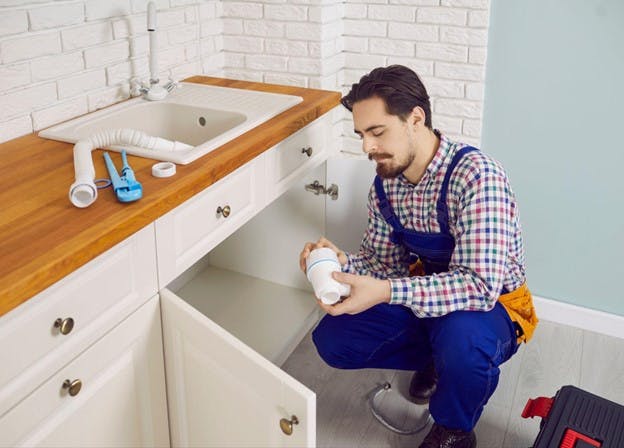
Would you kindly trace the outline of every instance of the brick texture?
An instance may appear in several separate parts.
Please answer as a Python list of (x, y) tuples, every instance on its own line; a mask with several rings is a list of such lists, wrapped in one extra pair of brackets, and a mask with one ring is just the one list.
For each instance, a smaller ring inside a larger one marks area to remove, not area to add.
[[(402, 64), (412, 67), (422, 78), (431, 96), (434, 125), (450, 135), (472, 144), (479, 145), (490, 4), (489, 0), (301, 0), (290, 2), (271, 0), (158, 0), (159, 77), (178, 79), (200, 73), (257, 81), (347, 91), (350, 85), (377, 65)], [(127, 98), (131, 77), (147, 78), (149, 40), (146, 28), (146, 0), (66, 0), (62, 2), (24, 0), (0, 5), (0, 142), (111, 104)], [(361, 154), (360, 142), (353, 137), (350, 114), (340, 110), (334, 116), (337, 136), (342, 136), (343, 151)]]
[[(483, 88), (487, 47), (487, 32), (490, 4), (488, 0), (346, 0), (344, 12), (344, 45), (345, 65), (341, 90), (346, 93), (352, 83), (357, 82), (361, 76), (377, 66), (396, 64), (406, 65), (418, 73), (428, 90), (432, 104), (432, 119), (434, 126), (453, 137), (470, 144), (478, 145), (480, 140)], [(360, 142), (353, 137), (351, 115), (345, 112), (343, 131), (343, 151), (361, 154)]]
[[(36, 0), (18, 0), (0, 3), (0, 143), (128, 98), (130, 78), (136, 77), (146, 80), (149, 72), (148, 65), (149, 41), (146, 26), (147, 0), (66, 0), (59, 2)], [(159, 75), (164, 81), (171, 77), (177, 80), (201, 73), (222, 76), (224, 64), (223, 51), (223, 11), (225, 3), (231, 3), (246, 11), (238, 14), (262, 18), (263, 7), (250, 8), (247, 3), (216, 0), (156, 0), (157, 9), (159, 56)], [(260, 48), (254, 47), (256, 54), (263, 49), (261, 41)]]

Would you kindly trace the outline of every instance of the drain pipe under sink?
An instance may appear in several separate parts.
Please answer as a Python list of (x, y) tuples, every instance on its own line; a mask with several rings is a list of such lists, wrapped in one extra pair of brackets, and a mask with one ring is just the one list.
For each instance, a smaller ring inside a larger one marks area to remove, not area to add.
[(75, 181), (69, 188), (69, 198), (73, 205), (79, 208), (85, 208), (91, 205), (97, 199), (97, 188), (94, 182), (95, 174), (91, 153), (93, 149), (107, 147), (113, 145), (127, 145), (162, 151), (176, 151), (192, 149), (193, 147), (184, 143), (151, 136), (141, 131), (130, 129), (114, 129), (100, 132), (92, 135), (88, 138), (78, 141), (74, 147), (74, 159)]

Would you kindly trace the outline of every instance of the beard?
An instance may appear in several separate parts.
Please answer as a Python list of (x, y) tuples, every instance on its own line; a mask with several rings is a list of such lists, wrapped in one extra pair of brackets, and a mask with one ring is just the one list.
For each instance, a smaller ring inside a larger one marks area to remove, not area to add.
[(411, 154), (407, 157), (405, 161), (394, 164), (392, 162), (392, 155), (388, 154), (376, 154), (374, 158), (370, 153), (368, 156), (369, 160), (377, 162), (376, 168), (376, 172), (381, 178), (388, 179), (397, 177), (409, 167), (413, 161), (415, 156)]

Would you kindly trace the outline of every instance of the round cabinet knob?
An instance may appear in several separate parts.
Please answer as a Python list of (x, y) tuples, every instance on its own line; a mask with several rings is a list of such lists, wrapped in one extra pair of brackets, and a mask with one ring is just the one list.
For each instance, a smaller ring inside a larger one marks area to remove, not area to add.
[(301, 149), (301, 153), (304, 154), (305, 154), (309, 157), (311, 157), (313, 153), (313, 148), (310, 146), (309, 146)]
[(280, 419), (280, 427), (283, 433), (287, 435), (291, 435), (293, 431), (293, 425), (298, 425), (299, 421), (297, 417), (293, 415), (290, 420), (284, 418)]
[(82, 385), (81, 379), (77, 379), (72, 381), (68, 379), (66, 379), (63, 383), (62, 388), (68, 390), (70, 396), (75, 396), (80, 392)]
[(74, 326), (74, 322), (73, 318), (69, 317), (64, 319), (60, 318), (56, 319), (54, 323), (54, 327), (59, 329), (60, 333), (64, 335), (65, 335), (69, 334), (72, 330)]
[(217, 209), (217, 214), (221, 214), (224, 218), (226, 218), (230, 215), (231, 211), (231, 209), (229, 205), (227, 205), (224, 207), (219, 206)]

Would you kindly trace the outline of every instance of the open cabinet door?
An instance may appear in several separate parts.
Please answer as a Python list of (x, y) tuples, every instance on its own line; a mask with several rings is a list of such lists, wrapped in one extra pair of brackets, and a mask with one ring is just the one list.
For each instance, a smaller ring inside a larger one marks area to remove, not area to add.
[[(160, 291), (171, 440), (173, 447), (270, 447), (314, 447), (316, 442), (316, 395), (252, 349), (168, 290)], [(282, 425), (288, 429), (287, 422), (292, 420), (295, 415), (298, 424), (291, 424), (292, 432), (289, 436), (283, 432)]]

